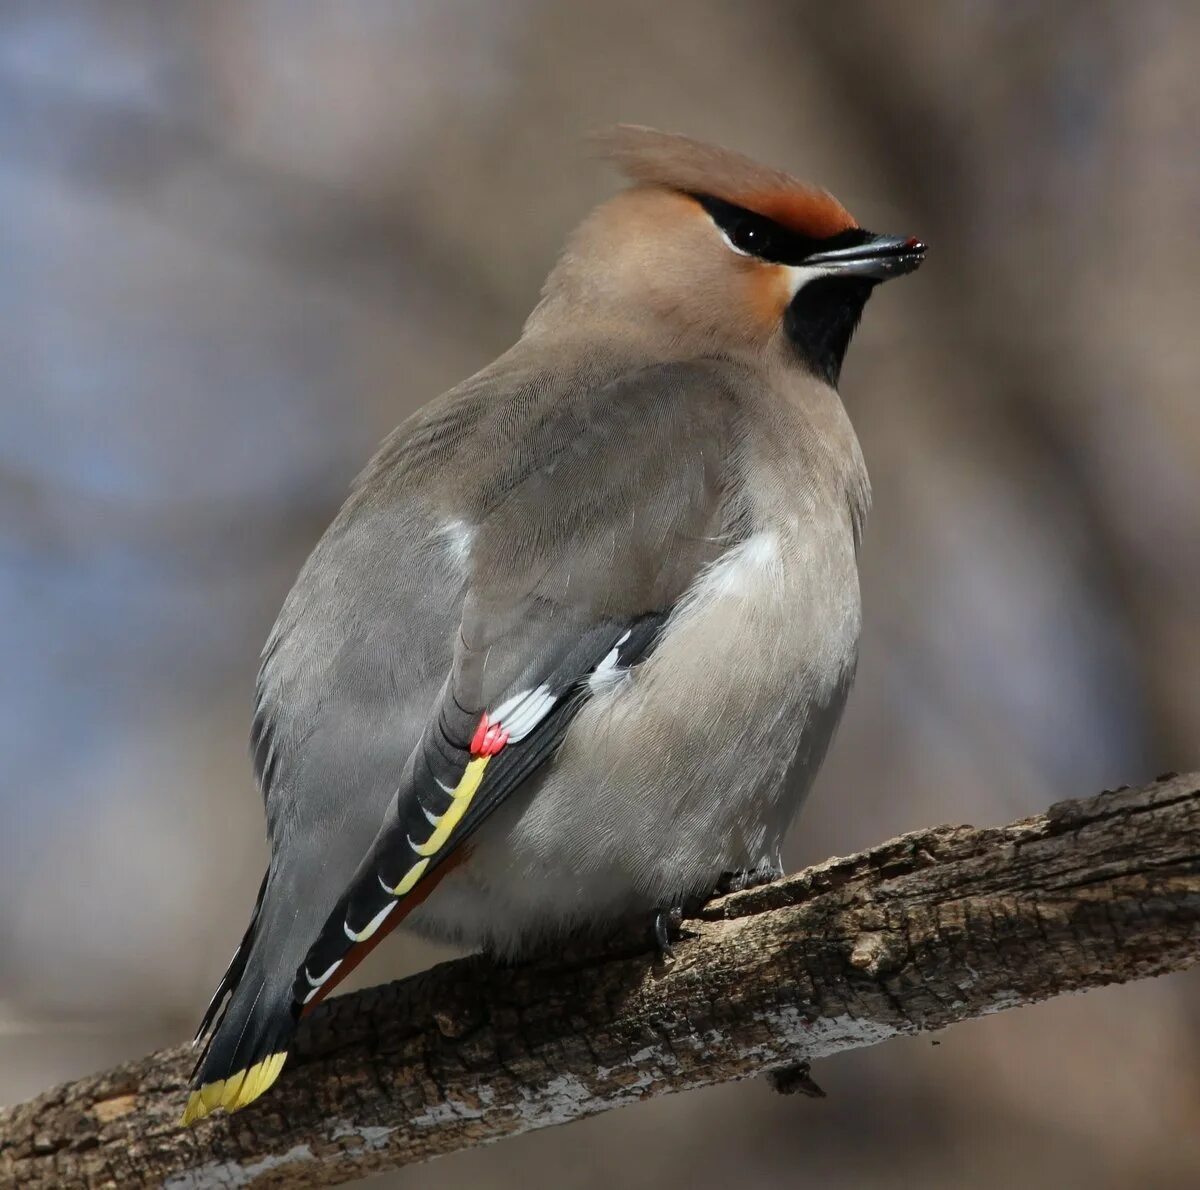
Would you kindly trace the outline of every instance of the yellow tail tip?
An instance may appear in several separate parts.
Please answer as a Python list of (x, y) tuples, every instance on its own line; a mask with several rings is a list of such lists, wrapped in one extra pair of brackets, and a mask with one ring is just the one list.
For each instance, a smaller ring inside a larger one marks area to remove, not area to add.
[(287, 1057), (285, 1050), (270, 1055), (247, 1069), (235, 1072), (226, 1078), (205, 1084), (191, 1093), (181, 1119), (182, 1126), (189, 1126), (208, 1116), (218, 1108), (232, 1112), (244, 1107), (260, 1096), (272, 1086), (279, 1076)]

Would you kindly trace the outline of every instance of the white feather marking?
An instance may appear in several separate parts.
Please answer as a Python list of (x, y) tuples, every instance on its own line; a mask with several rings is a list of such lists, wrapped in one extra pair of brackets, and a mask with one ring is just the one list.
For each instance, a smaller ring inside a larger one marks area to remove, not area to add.
[(307, 1004), (319, 993), (320, 989), (319, 987), (313, 987), (304, 997), (302, 1003)]
[(607, 654), (595, 668), (588, 680), (589, 689), (593, 694), (597, 694), (606, 689), (624, 674), (617, 667), (619, 657), (620, 645), (627, 637), (627, 632), (625, 637)]
[(456, 786), (449, 785), (443, 782), (439, 779), (435, 777), (435, 781), (436, 783), (442, 791), (449, 795), (453, 795)]
[(446, 543), (455, 561), (460, 564), (465, 563), (471, 551), (475, 531), (474, 527), (459, 518), (446, 523), (441, 530), (441, 536)]
[(536, 694), (537, 690), (523, 690), (503, 702), (488, 715), (489, 722), (498, 722), (503, 726), (507, 726), (508, 722), (528, 698)]
[(727, 234), (724, 229), (714, 223), (721, 237), (730, 250), (739, 255), (745, 257), (751, 257), (752, 254), (738, 247)]
[(341, 965), (342, 960), (340, 959), (333, 962), (328, 969), (315, 979), (311, 976), (306, 967), (304, 974), (311, 988), (318, 988), (324, 984)]
[(440, 823), (440, 816), (431, 813), (424, 805), (419, 803), (422, 812), (430, 824), (435, 827)]
[(349, 940), (357, 943), (369, 939), (399, 902), (393, 899), (381, 910), (375, 916), (362, 931), (354, 932), (346, 920), (343, 924), (344, 932)]
[(372, 937), (398, 903), (396, 900), (392, 900), (380, 910), (364, 929), (357, 934), (356, 940), (360, 942), (367, 940)]
[(756, 582), (765, 577), (781, 578), (783, 572), (779, 536), (774, 530), (761, 530), (752, 534), (713, 565), (694, 588), (696, 594), (717, 598), (742, 596), (756, 589)]
[[(421, 855), (420, 847), (424, 844), (417, 844), (412, 840), (411, 835), (407, 835), (406, 838), (409, 846), (413, 853), (419, 856)], [(393, 891), (389, 889), (388, 891)]]
[[(518, 703), (513, 699), (499, 707), (495, 716), (487, 715), (488, 719), (495, 719), (509, 734), (509, 744), (524, 739), (544, 719), (558, 699), (551, 694), (550, 686), (542, 685), (533, 690), (526, 691)], [(508, 710), (508, 717), (501, 713), (510, 703), (514, 703), (514, 709)]]
[(794, 297), (802, 287), (817, 279), (831, 274), (836, 270), (820, 267), (786, 266), (790, 297)]
[(543, 685), (533, 692), (533, 696), (508, 723), (501, 723), (509, 732), (509, 743), (518, 741), (529, 735), (546, 716), (556, 703), (557, 699), (547, 686)]
[(540, 700), (536, 698), (530, 698), (505, 720), (501, 721), (503, 728), (509, 732), (510, 741), (522, 738), (527, 732), (527, 725)]
[[(786, 270), (790, 298), (794, 297), (801, 288), (812, 281), (835, 272), (837, 269), (809, 266), (783, 266)], [(718, 231), (729, 249), (740, 256), (758, 259), (754, 254), (746, 251), (735, 245), (726, 232), (718, 227)]]

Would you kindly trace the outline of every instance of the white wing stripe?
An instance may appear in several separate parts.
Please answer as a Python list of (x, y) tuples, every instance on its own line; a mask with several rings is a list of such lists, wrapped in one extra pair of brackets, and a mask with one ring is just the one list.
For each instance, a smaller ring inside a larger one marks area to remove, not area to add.
[(503, 726), (507, 726), (507, 722), (524, 702), (538, 692), (535, 690), (523, 690), (506, 700), (491, 712), (488, 717), (490, 722), (499, 721)]
[(324, 984), (341, 965), (342, 960), (338, 959), (323, 973), (315, 979), (311, 976), (306, 967), (304, 974), (311, 988), (318, 988)]
[(522, 707), (516, 716), (506, 723), (502, 720), (502, 727), (508, 730), (510, 743), (523, 739), (542, 721), (552, 708), (557, 700), (547, 687), (543, 686), (535, 693), (536, 697), (530, 700), (528, 704)]

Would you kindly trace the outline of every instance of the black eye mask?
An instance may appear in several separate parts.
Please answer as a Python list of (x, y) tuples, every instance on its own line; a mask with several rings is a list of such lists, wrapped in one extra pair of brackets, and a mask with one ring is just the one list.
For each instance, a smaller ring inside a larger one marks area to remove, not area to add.
[(852, 228), (829, 237), (810, 237), (791, 230), (772, 220), (723, 200), (703, 195), (691, 195), (705, 210), (737, 250), (767, 262), (788, 265), (802, 265), (809, 256), (833, 250), (854, 247), (872, 238), (871, 233), (859, 228)]

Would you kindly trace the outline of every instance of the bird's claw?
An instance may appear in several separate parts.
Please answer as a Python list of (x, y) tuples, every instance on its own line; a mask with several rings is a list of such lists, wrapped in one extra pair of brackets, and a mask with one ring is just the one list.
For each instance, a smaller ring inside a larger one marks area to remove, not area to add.
[(719, 896), (742, 891), (768, 884), (780, 878), (783, 874), (781, 865), (768, 863), (754, 869), (745, 869), (722, 873), (718, 880), (714, 895)]
[(800, 1094), (815, 1098), (825, 1098), (826, 1094), (811, 1077), (809, 1060), (805, 1060), (797, 1064), (772, 1070), (767, 1073), (767, 1079), (772, 1089), (781, 1094)]
[(675, 955), (673, 943), (678, 937), (683, 918), (683, 908), (677, 905), (661, 909), (655, 913), (652, 924), (652, 931), (655, 944), (661, 956), (666, 959), (673, 959)]

